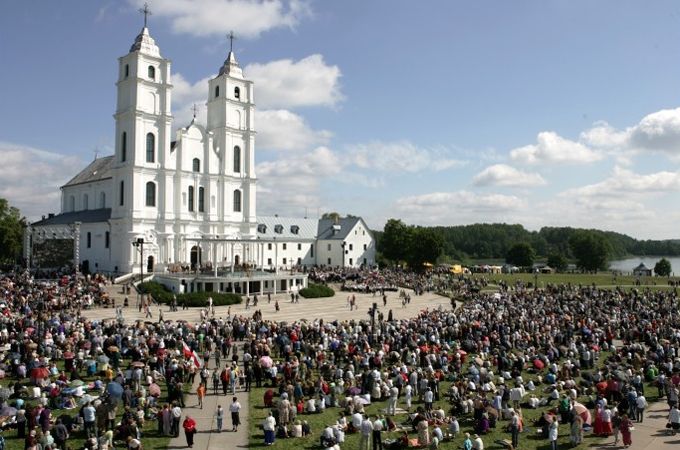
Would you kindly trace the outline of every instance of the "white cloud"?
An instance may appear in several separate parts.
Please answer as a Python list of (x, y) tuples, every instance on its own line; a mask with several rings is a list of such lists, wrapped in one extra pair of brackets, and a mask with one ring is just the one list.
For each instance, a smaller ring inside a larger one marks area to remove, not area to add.
[(528, 164), (570, 164), (589, 163), (602, 159), (603, 155), (589, 148), (583, 144), (566, 139), (553, 132), (545, 131), (538, 134), (537, 139), (537, 143), (514, 149), (510, 151), (510, 157), (515, 161)]
[(526, 187), (530, 187), (541, 186), (547, 184), (546, 180), (539, 174), (521, 171), (511, 166), (503, 164), (496, 164), (486, 168), (476, 175), (473, 179), (473, 184), (480, 186)]
[(517, 221), (517, 217), (527, 206), (526, 200), (515, 196), (499, 194), (482, 195), (462, 190), (451, 192), (438, 192), (420, 195), (403, 197), (396, 200), (394, 209), (398, 212), (398, 216), (411, 223), (426, 225), (447, 224), (445, 225), (475, 222)]
[(318, 145), (326, 145), (333, 134), (326, 130), (313, 130), (307, 123), (302, 116), (287, 110), (265, 110), (257, 112), (257, 147), (260, 149), (283, 150), (305, 150)]
[(564, 197), (588, 197), (592, 198), (613, 197), (618, 198), (635, 196), (639, 194), (645, 195), (650, 194), (662, 194), (680, 191), (680, 172), (673, 172), (663, 171), (644, 175), (635, 173), (627, 169), (616, 167), (612, 176), (606, 179), (601, 182), (577, 188), (567, 190), (560, 195)]
[(327, 65), (321, 54), (314, 54), (295, 62), (290, 59), (278, 60), (263, 64), (254, 63), (246, 66), (244, 70), (245, 76), (255, 82), (256, 95), (255, 100), (259, 107), (264, 109), (283, 108), (292, 108), (310, 106), (336, 106), (343, 98), (339, 81), (342, 73), (337, 65)]
[(193, 116), (193, 106), (196, 105), (197, 109), (197, 121), (205, 125), (207, 121), (207, 110), (206, 103), (208, 95), (208, 83), (215, 75), (206, 77), (194, 83), (187, 80), (181, 73), (178, 72), (172, 75), (172, 82), (173, 86), (172, 99), (173, 122), (175, 128), (182, 128), (187, 126), (191, 123)]
[(680, 108), (676, 109), (662, 110), (645, 116), (636, 126), (631, 129), (627, 130), (630, 137), (629, 147), (660, 151), (676, 155), (680, 155)]
[(64, 184), (75, 175), (74, 168), (81, 168), (85, 166), (78, 158), (59, 154), (21, 145), (0, 141), (0, 159), (3, 163), (3, 168), (0, 172), (0, 197), (6, 198), (12, 206), (18, 207), (23, 215), (32, 220), (37, 219), (42, 215), (51, 212), (60, 213), (60, 201), (61, 197), (59, 187)]
[[(152, 16), (151, 21), (156, 17), (169, 19), (173, 32), (181, 34), (188, 34), (201, 37), (212, 36), (223, 36), (231, 30), (245, 38), (254, 38), (269, 30), (280, 28), (287, 28), (294, 29), (302, 19), (311, 16), (311, 10), (307, 1), (299, 0), (202, 0), (198, 2), (194, 0), (158, 0), (151, 3)], [(146, 0), (128, 0), (136, 7), (141, 7)]]
[(350, 163), (362, 169), (390, 172), (416, 172), (424, 170), (440, 171), (463, 165), (466, 162), (447, 157), (447, 152), (442, 150), (430, 150), (418, 147), (410, 142), (406, 141), (387, 142), (373, 141), (368, 143), (351, 146), (348, 153), (348, 159)]

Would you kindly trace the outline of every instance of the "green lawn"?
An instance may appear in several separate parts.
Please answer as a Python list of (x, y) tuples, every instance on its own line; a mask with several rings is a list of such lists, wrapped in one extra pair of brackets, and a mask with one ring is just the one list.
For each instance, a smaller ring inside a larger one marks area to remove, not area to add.
[[(307, 420), (311, 427), (313, 434), (305, 438), (277, 439), (270, 448), (277, 450), (320, 449), (319, 442), (320, 433), (326, 425), (335, 423), (341, 410), (340, 408), (329, 408), (322, 414), (298, 415), (298, 419)], [(254, 388), (249, 396), (250, 406), (250, 448), (264, 447), (264, 436), (261, 425), (268, 412), (263, 406), (263, 395), (268, 388)], [(541, 437), (533, 423), (548, 407), (542, 407), (538, 409), (523, 409), (525, 428), (519, 439), (519, 448), (523, 450), (547, 450), (551, 447), (547, 440)], [(474, 434), (472, 416), (458, 417), (462, 432), (456, 439), (442, 442), (439, 449), (450, 450), (462, 448), (465, 431)], [(494, 441), (504, 439), (511, 439), (510, 433), (504, 431), (509, 421), (499, 421), (496, 428), (482, 438), (486, 448), (503, 448)], [(558, 442), (561, 449), (571, 449), (569, 424), (561, 424)], [(584, 449), (602, 444), (603, 439), (587, 433), (583, 443), (575, 448)], [(356, 434), (347, 434), (343, 449), (358, 449), (360, 437)], [(387, 401), (371, 404), (365, 408), (369, 415), (383, 412), (387, 405)], [(647, 400), (651, 402), (656, 401), (656, 388), (646, 387)], [(448, 413), (451, 406), (445, 398), (435, 403), (435, 409), (439, 404)], [(450, 382), (442, 382), (439, 389), (442, 394), (447, 393)], [(383, 440), (398, 437), (400, 433), (383, 433)], [(395, 422), (399, 425), (406, 420), (406, 415), (396, 415)], [(537, 379), (535, 374), (524, 373), (523, 377), (526, 381), (530, 378)], [(423, 405), (414, 396), (413, 409)], [(417, 434), (410, 431), (409, 425), (409, 438), (416, 438)], [(578, 400), (585, 404), (588, 399), (583, 397)], [(603, 353), (599, 361), (603, 361), (607, 354)], [(404, 405), (401, 397), (399, 407)], [(557, 405), (554, 401), (552, 407)], [(536, 394), (540, 398), (541, 394)]]

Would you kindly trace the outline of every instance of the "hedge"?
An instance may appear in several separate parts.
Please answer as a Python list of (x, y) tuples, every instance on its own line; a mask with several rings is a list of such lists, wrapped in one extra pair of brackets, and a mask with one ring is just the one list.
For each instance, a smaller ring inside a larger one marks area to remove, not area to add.
[(335, 293), (333, 289), (325, 285), (310, 283), (307, 287), (300, 290), (299, 294), (305, 298), (313, 298), (332, 297)]
[[(237, 304), (241, 303), (242, 299), (240, 295), (232, 293), (200, 292), (195, 292), (191, 293), (177, 294), (177, 305), (186, 305), (192, 307), (204, 307), (208, 305), (208, 298), (212, 296), (213, 302), (213, 306), (219, 306)], [(163, 285), (157, 282), (151, 281), (137, 285), (140, 292), (144, 294), (150, 294), (157, 302), (168, 304), (172, 302), (173, 297), (173, 293)]]

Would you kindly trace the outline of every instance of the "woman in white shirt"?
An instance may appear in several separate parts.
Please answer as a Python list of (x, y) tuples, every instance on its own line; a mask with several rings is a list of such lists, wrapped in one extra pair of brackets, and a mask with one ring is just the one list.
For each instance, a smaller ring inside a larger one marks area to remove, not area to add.
[[(266, 446), (272, 445), (275, 439), (275, 433), (276, 421), (271, 412), (269, 412), (268, 416), (264, 419), (263, 423), (264, 437), (264, 441)], [(301, 429), (300, 432), (301, 435)]]

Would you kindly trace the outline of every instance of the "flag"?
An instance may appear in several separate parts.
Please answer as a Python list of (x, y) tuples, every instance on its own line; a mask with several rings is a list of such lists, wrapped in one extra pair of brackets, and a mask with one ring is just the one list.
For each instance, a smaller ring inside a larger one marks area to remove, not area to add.
[(203, 366), (203, 362), (202, 360), (196, 352), (197, 351), (192, 351), (189, 346), (185, 343), (183, 341), (183, 356), (188, 359), (192, 360), (192, 361), (197, 368), (199, 368)]

